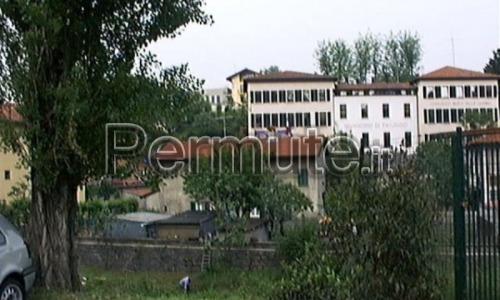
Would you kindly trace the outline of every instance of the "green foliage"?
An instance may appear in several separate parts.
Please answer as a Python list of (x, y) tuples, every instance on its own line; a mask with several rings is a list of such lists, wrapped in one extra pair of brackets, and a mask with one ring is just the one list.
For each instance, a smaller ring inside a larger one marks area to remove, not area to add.
[(354, 42), (352, 46), (342, 40), (330, 41), (324, 41), (319, 44), (315, 54), (320, 71), (324, 74), (331, 75), (337, 77), (340, 82), (347, 82), (354, 80), (360, 83), (364, 83), (368, 82), (368, 74), (373, 74), (376, 81), (397, 82), (409, 81), (416, 77), (420, 68), (419, 65), (422, 58), (422, 52), (419, 35), (406, 31), (395, 34), (392, 33), (383, 38), (368, 33), (364, 35), (360, 35)]
[(110, 183), (106, 181), (103, 181), (98, 184), (90, 184), (86, 186), (86, 196), (87, 200), (100, 199), (108, 200), (119, 196), (119, 190)]
[(184, 175), (184, 190), (198, 201), (210, 201), (216, 208), (219, 218), (224, 222), (241, 220), (247, 218), (252, 210), (256, 208), (261, 212), (261, 217), (269, 219), (271, 234), (280, 224), (280, 232), (284, 221), (292, 217), (292, 213), (298, 213), (304, 210), (313, 209), (310, 201), (297, 187), (279, 180), (263, 165), (268, 159), (257, 149), (253, 150), (251, 146), (234, 146), (234, 153), (228, 148), (232, 146), (226, 146), (219, 149), (214, 149), (214, 157), (201, 157), (196, 161), (192, 161), (191, 172)]
[(494, 51), (493, 52), (493, 58), (490, 58), (489, 62), (486, 65), (484, 69), (484, 72), (489, 73), (500, 74), (500, 48)]
[(451, 145), (444, 141), (430, 141), (420, 145), (417, 149), (415, 157), (415, 167), (418, 172), (427, 176), (427, 181), (431, 188), (430, 191), (433, 194), (431, 199), (436, 199), (438, 204), (445, 208), (450, 208), (452, 203), (452, 186), (453, 182), (451, 153), (452, 153)]
[(260, 71), (260, 73), (265, 74), (273, 73), (278, 72), (280, 72), (281, 71), (279, 67), (275, 65), (272, 65)]
[(354, 176), (344, 179), (330, 190), (327, 199), (329, 215), (333, 220), (328, 231), (334, 256), (341, 260), (343, 270), (359, 268), (362, 272), (355, 272), (355, 280), (361, 286), (352, 296), (355, 299), (439, 299), (439, 279), (436, 274), (438, 256), (435, 250), (435, 222), (438, 210), (426, 177), (415, 170), (413, 165), (409, 165), (402, 169), (397, 169), (394, 174), (381, 177), (368, 177), (358, 178)]
[(25, 199), (16, 199), (8, 203), (6, 202), (0, 202), (0, 214), (6, 218), (15, 226), (20, 229), (24, 229), (28, 223), (30, 214), (31, 206), (31, 200), (23, 198)]
[(294, 225), (285, 232), (285, 235), (278, 240), (277, 250), (285, 265), (287, 265), (301, 259), (305, 256), (307, 247), (315, 249), (324, 249), (321, 244), (321, 241), (318, 234), (320, 230), (319, 225), (315, 220), (305, 221), (305, 220), (300, 223)]
[(138, 210), (138, 202), (134, 199), (130, 198), (128, 199), (115, 199), (107, 201), (103, 200), (92, 200), (84, 202), (79, 205), (78, 220), (77, 224), (80, 231), (92, 235), (98, 235), (102, 233), (106, 224), (117, 215), (135, 212)]
[(497, 126), (496, 122), (494, 121), (493, 117), (490, 113), (478, 111), (471, 110), (465, 112), (460, 121), (463, 126), (467, 129), (477, 129), (492, 128)]

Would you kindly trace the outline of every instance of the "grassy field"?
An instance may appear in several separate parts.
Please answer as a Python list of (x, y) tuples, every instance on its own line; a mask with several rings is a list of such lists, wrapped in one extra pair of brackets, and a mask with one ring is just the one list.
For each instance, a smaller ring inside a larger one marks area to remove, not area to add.
[(279, 277), (279, 272), (271, 270), (246, 272), (239, 270), (217, 270), (194, 274), (189, 274), (193, 280), (193, 292), (189, 295), (185, 295), (179, 290), (178, 285), (179, 280), (188, 274), (180, 273), (140, 272), (106, 271), (87, 268), (82, 268), (81, 276), (86, 278), (85, 284), (81, 292), (75, 294), (56, 291), (48, 291), (35, 288), (28, 297), (32, 300), (57, 299), (62, 300), (96, 299), (117, 300), (177, 299), (225, 299), (240, 300), (265, 299), (270, 294), (273, 285)]

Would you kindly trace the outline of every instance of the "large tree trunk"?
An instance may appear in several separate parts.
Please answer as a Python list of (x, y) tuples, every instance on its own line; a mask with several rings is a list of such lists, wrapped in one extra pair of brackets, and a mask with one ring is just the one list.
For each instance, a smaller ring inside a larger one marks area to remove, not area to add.
[(68, 176), (59, 175), (53, 186), (49, 189), (40, 189), (39, 180), (34, 169), (31, 173), (32, 187), (32, 204), (31, 217), (27, 235), (37, 267), (37, 280), (40, 285), (49, 289), (53, 288), (76, 291), (81, 287), (78, 269), (78, 258), (75, 246), (75, 229), (78, 205), (76, 193), (78, 186), (70, 181)]

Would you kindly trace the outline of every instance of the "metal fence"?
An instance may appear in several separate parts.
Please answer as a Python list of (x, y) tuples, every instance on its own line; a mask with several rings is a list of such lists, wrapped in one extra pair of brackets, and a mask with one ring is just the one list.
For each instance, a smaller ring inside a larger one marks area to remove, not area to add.
[(480, 130), (463, 132), (458, 128), (456, 133), (452, 135), (453, 183), (453, 229), (454, 263), (454, 289), (455, 299), (460, 300), (470, 299), (487, 300), (500, 299), (500, 253), (499, 249), (500, 207), (498, 200), (500, 196), (500, 129)]

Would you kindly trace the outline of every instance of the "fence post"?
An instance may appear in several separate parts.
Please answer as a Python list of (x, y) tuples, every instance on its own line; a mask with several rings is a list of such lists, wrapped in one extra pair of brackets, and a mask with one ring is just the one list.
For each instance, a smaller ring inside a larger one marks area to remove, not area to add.
[(454, 260), (455, 282), (455, 300), (466, 300), (466, 258), (465, 209), (464, 205), (465, 199), (464, 187), (465, 183), (463, 143), (462, 129), (459, 126), (456, 133), (453, 137), (452, 144), (453, 178), (453, 203), (454, 237)]

